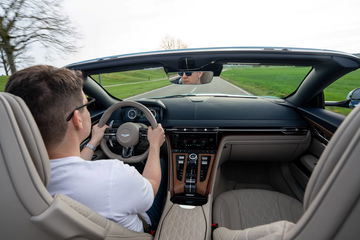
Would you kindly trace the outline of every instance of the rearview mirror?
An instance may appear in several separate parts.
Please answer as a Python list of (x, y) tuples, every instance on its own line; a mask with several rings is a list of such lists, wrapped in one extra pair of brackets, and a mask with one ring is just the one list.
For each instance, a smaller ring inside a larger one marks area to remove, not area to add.
[(187, 84), (193, 85), (202, 84), (206, 84), (211, 82), (213, 78), (213, 72), (209, 71), (181, 71), (177, 72), (172, 72), (168, 73), (168, 76), (171, 83), (176, 84), (184, 84), (189, 85)]

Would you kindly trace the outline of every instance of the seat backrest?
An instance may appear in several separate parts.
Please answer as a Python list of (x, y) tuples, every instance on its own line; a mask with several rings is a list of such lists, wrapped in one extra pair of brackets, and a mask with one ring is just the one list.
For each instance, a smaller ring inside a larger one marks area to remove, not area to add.
[(22, 99), (7, 93), (0, 93), (0, 187), (1, 191), (0, 198), (0, 239), (105, 239), (152, 239), (151, 235), (144, 233), (138, 233), (128, 230), (113, 222), (104, 218), (81, 204), (65, 196), (57, 195), (53, 198), (48, 192), (45, 187), (50, 178), (49, 161), (43, 141), (38, 128), (30, 112)]
[(345, 157), (345, 151), (351, 148), (355, 148), (358, 146), (351, 146), (350, 142), (351, 143), (356, 135), (357, 131), (359, 130), (360, 124), (359, 109), (354, 109), (353, 111), (344, 121), (339, 127), (324, 151), (319, 160), (312, 174), (305, 191), (304, 200), (304, 209), (306, 210), (317, 195), (321, 189), (332, 173), (334, 169), (337, 165), (342, 164), (339, 160)]
[(328, 144), (320, 159), (310, 179), (305, 192), (304, 201), (304, 208), (305, 212), (299, 221), (288, 235), (286, 239), (353, 239), (360, 237), (360, 230), (359, 226), (360, 216), (360, 109), (358, 106), (350, 113), (337, 130)]
[[(31, 159), (31, 154), (37, 155), (46, 159), (46, 151), (39, 132), (33, 119), (30, 113), (22, 100), (5, 93), (1, 93), (0, 96), (0, 187), (1, 191), (0, 204), (1, 211), (0, 222), (2, 238), (6, 236), (10, 238), (14, 237), (20, 229), (29, 237), (44, 234), (41, 230), (29, 227), (30, 217), (38, 215), (45, 211), (51, 205), (52, 199), (42, 182), (46, 183), (49, 178), (49, 170), (47, 164), (41, 166), (40, 174), (39, 175)], [(31, 142), (30, 145), (38, 144), (37, 149), (32, 149), (35, 151), (29, 151), (25, 141)], [(23, 138), (21, 130), (27, 132), (32, 131), (27, 138)], [(31, 140), (30, 136), (34, 137)]]

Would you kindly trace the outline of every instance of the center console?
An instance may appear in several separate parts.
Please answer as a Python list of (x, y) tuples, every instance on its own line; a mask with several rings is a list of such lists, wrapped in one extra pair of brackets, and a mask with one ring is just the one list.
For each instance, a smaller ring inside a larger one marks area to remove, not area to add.
[(218, 128), (173, 128), (166, 130), (169, 158), (169, 172), (169, 189), (166, 202), (162, 216), (154, 239), (168, 240), (199, 239), (207, 240), (211, 239), (211, 212), (212, 206), (211, 179), (213, 179), (214, 169), (218, 145)]
[(192, 205), (196, 206), (205, 204), (207, 201), (207, 196), (209, 192), (210, 185), (209, 182), (216, 154), (217, 142), (217, 128), (174, 128), (169, 130), (168, 130), (171, 149), (172, 181), (172, 196), (171, 201), (175, 203)]

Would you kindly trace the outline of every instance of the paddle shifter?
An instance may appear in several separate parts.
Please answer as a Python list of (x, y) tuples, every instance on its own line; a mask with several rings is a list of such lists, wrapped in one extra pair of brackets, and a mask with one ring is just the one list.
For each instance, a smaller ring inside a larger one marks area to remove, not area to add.
[(184, 189), (186, 194), (187, 193), (194, 194), (196, 191), (196, 187), (197, 171), (198, 155), (194, 153), (192, 153), (188, 155), (187, 167), (186, 169), (185, 180), (185, 184)]

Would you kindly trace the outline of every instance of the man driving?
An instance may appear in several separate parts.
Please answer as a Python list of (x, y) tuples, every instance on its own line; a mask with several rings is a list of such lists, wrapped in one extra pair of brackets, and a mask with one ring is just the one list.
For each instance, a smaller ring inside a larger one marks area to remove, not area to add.
[[(160, 156), (160, 148), (165, 140), (164, 131), (160, 124), (154, 129), (148, 127), (149, 154), (142, 176), (135, 168), (115, 159), (89, 161), (95, 149), (99, 144), (104, 134), (106, 126), (100, 128), (96, 125), (91, 129), (91, 119), (87, 106), (91, 104), (87, 99), (83, 91), (83, 78), (79, 73), (68, 69), (42, 65), (38, 65), (17, 72), (10, 77), (6, 86), (5, 91), (20, 97), (25, 101), (33, 115), (41, 133), (50, 159), (51, 179), (47, 187), (48, 191), (52, 194), (64, 194), (82, 203), (106, 218), (110, 219), (131, 230), (140, 232), (144, 230), (143, 222), (139, 219), (139, 214), (149, 224), (155, 224), (158, 219), (154, 219), (146, 213), (150, 208), (158, 191), (161, 179)], [(80, 145), (89, 135), (91, 131), (91, 139), (84, 149), (80, 152)]]

